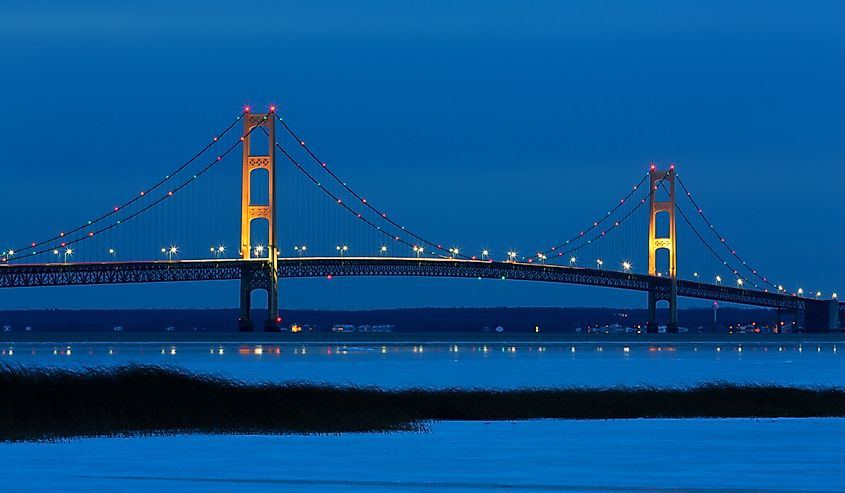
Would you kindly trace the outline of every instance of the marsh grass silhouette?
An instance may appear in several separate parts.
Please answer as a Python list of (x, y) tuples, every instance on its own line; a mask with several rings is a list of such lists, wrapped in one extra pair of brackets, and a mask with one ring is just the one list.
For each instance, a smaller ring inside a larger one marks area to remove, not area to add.
[(293, 383), (248, 383), (166, 367), (134, 365), (78, 369), (34, 368), (0, 365), (0, 441), (50, 440), (74, 437), (119, 436), (189, 433), (228, 434), (272, 434), (415, 431), (424, 430), (427, 422), (453, 420), (518, 420), (548, 418), (583, 419), (756, 417), (820, 417), (845, 416), (845, 390), (836, 388), (811, 388), (715, 383), (686, 388), (627, 387), (500, 390), (470, 389), (420, 389), (384, 390), (380, 388)]

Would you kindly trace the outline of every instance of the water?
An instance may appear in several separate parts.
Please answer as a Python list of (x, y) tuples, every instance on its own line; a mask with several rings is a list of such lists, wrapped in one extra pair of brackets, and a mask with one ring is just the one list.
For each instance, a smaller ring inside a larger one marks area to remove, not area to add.
[(768, 383), (808, 386), (845, 386), (845, 345), (838, 346), (834, 343), (726, 343), (573, 343), (519, 344), (498, 343), (364, 344), (263, 344), (165, 343), (75, 343), (71, 344), (7, 343), (0, 347), (0, 362), (39, 366), (78, 367), (136, 363), (172, 366), (250, 381), (298, 381), (381, 386), (387, 388), (422, 387), (479, 387), (494, 388), (631, 385), (688, 385), (705, 382)]
[(415, 491), (452, 493), (486, 491), (612, 492), (693, 492), (746, 493), (845, 490), (842, 466), (845, 461), (845, 419), (790, 419), (768, 420), (738, 419), (730, 420), (664, 420), (480, 422), (435, 423), (430, 433), (358, 434), (318, 436), (193, 436), (117, 439), (93, 439), (41, 444), (0, 444), (0, 468), (7, 491), (57, 491), (187, 492), (284, 491), (307, 492), (397, 492)]
[[(845, 419), (659, 419), (590, 421), (546, 420), (515, 422), (434, 422), (429, 432), (311, 436), (195, 436), (77, 439), (56, 443), (0, 444), (0, 475), (10, 491), (83, 491), (170, 492), (288, 491), (315, 492), (425, 491), (456, 493), (477, 491), (656, 492), (738, 492), (845, 491), (841, 467), (845, 460)], [(211, 343), (3, 343), (0, 347), (0, 362), (30, 366), (83, 367), (135, 363), (164, 365), (252, 381), (298, 381), (381, 386), (387, 388), (422, 387), (482, 387), (493, 388), (630, 385), (685, 385), (715, 381), (845, 387), (845, 344), (823, 343), (664, 342), (488, 343), (221, 344)]]

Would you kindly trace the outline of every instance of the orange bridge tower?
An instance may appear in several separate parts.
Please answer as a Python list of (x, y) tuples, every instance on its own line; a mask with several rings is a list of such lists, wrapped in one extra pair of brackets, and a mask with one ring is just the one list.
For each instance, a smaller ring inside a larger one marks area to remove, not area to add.
[[(278, 331), (280, 322), (278, 307), (278, 249), (276, 235), (275, 167), (275, 121), (274, 108), (270, 107), (270, 113), (262, 114), (247, 113), (244, 118), (242, 173), (242, 192), (240, 258), (246, 260), (263, 261), (267, 264), (265, 269), (245, 269), (240, 282), (240, 306), (239, 331), (253, 331), (253, 324), (251, 318), (251, 295), (254, 290), (265, 290), (267, 294), (268, 312), (264, 331)], [(268, 193), (267, 203), (255, 203), (251, 196), (253, 173), (262, 169), (267, 171)], [(267, 221), (267, 246), (253, 246), (251, 242), (251, 227), (254, 220)], [(268, 137), (268, 148), (265, 154), (251, 154), (251, 132), (261, 130), (257, 127), (263, 127)]]
[[(649, 254), (649, 275), (653, 277), (649, 291), (647, 332), (654, 333), (658, 332), (658, 327), (656, 319), (656, 308), (659, 301), (667, 301), (669, 305), (669, 317), (667, 325), (667, 332), (678, 332), (677, 280), (676, 276), (677, 264), (677, 257), (675, 191), (675, 167), (671, 164), (668, 171), (657, 170), (653, 164), (650, 170), (650, 213), (648, 246)], [(668, 233), (664, 236), (658, 236), (657, 220), (661, 214), (666, 214), (668, 221)], [(666, 250), (668, 254), (668, 267), (658, 266), (657, 252), (661, 250)], [(668, 188), (668, 200), (658, 200), (658, 194)], [(668, 276), (668, 281), (663, 279)]]

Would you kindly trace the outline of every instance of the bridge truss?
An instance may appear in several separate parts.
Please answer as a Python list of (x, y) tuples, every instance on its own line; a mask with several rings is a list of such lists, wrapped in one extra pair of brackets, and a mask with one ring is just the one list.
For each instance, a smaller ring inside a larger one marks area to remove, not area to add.
[[(532, 263), (453, 259), (374, 257), (307, 257), (303, 258), (279, 258), (274, 276), (272, 263), (264, 259), (211, 259), (167, 261), (46, 264), (8, 264), (0, 266), (0, 288), (11, 288), (80, 285), (227, 280), (238, 280), (261, 289), (275, 278), (356, 277), (429, 277), (493, 279), (559, 283), (614, 288), (646, 292), (669, 293), (673, 280), (642, 274), (577, 267)], [(677, 296), (773, 308), (789, 311), (819, 310), (827, 309), (831, 302), (783, 294), (682, 280), (677, 280)]]

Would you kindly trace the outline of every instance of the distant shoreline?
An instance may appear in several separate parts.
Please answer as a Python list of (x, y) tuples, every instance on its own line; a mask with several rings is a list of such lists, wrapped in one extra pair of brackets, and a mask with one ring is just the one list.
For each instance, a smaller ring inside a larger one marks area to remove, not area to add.
[(32, 332), (9, 332), (0, 334), (0, 343), (115, 343), (208, 343), (223, 344), (227, 343), (258, 344), (422, 344), (451, 343), (536, 344), (660, 344), (693, 344), (738, 343), (753, 345), (773, 345), (785, 343), (845, 343), (845, 334), (839, 333), (823, 334), (603, 334), (567, 333), (451, 333), (433, 332), (411, 333), (330, 333), (198, 332), (54, 332), (50, 333)]
[[(281, 327), (288, 328), (297, 325), (306, 333), (330, 334), (333, 327), (339, 325), (362, 327), (387, 326), (399, 334), (429, 334), (452, 338), (452, 334), (472, 333), (481, 336), (502, 327), (507, 335), (522, 334), (532, 336), (538, 331), (544, 335), (552, 334), (577, 335), (577, 329), (614, 333), (618, 330), (644, 328), (648, 318), (647, 310), (638, 308), (553, 307), (430, 307), (385, 309), (339, 310), (283, 309)], [(127, 333), (149, 332), (202, 333), (229, 334), (237, 330), (240, 313), (236, 308), (216, 309), (120, 309), (104, 310), (88, 309), (0, 310), (0, 338), (7, 337), (6, 328), (13, 333), (35, 332), (40, 333), (112, 333), (117, 326)], [(778, 322), (775, 310), (729, 307), (719, 307), (717, 314), (712, 308), (687, 308), (679, 310), (679, 324), (691, 333), (722, 334), (739, 330), (770, 332)], [(256, 329), (262, 329), (266, 315), (263, 310), (253, 310), (252, 319)], [(792, 328), (790, 314), (782, 313), (785, 331)], [(658, 321), (665, 321), (669, 315), (663, 310), (658, 310)], [(714, 314), (718, 320), (714, 327)]]

